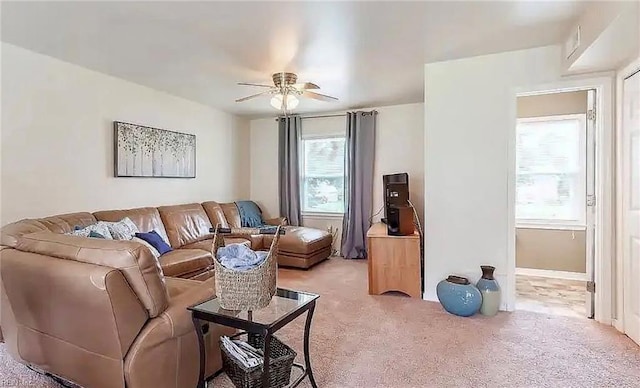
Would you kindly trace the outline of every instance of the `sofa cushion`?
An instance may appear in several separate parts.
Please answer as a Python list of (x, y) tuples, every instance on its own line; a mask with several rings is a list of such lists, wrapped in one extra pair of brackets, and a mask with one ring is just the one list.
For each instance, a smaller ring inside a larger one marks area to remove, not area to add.
[[(332, 235), (325, 231), (313, 228), (294, 226), (285, 226), (286, 233), (280, 237), (279, 244), (279, 252), (288, 252), (298, 254), (310, 254), (331, 246), (332, 242)], [(265, 235), (264, 240), (265, 249), (269, 249), (270, 245), (273, 240), (273, 235)]]
[(203, 207), (213, 227), (219, 224), (224, 228), (228, 228), (229, 226), (222, 208), (220, 204), (214, 201), (209, 201), (201, 203)]
[(0, 235), (0, 244), (12, 247), (16, 247), (19, 238), (23, 235), (41, 231), (49, 231), (57, 233), (68, 233), (73, 231), (76, 226), (84, 227), (96, 223), (96, 219), (91, 213), (82, 212), (78, 213), (72, 213), (59, 215), (38, 219), (25, 219), (4, 226)]
[(237, 228), (241, 228), (241, 221), (237, 206), (234, 201), (230, 203), (224, 203), (220, 204), (223, 211), (226, 219), (230, 227)]
[(178, 277), (203, 270), (214, 264), (210, 252), (202, 249), (182, 249), (176, 249), (160, 256), (159, 261), (165, 276)]
[[(187, 244), (180, 249), (198, 249), (205, 250), (210, 252), (212, 247), (213, 239), (205, 239), (207, 240), (202, 240), (195, 243)], [(243, 238), (225, 237), (224, 239), (225, 245), (234, 244), (242, 244), (248, 246), (246, 247), (251, 247), (251, 242), (248, 240)]]
[(212, 225), (202, 205), (196, 203), (183, 205), (167, 206), (158, 207), (158, 210), (165, 226), (169, 242), (173, 248), (178, 248), (191, 243), (199, 241), (204, 239), (211, 238), (210, 230)]
[(74, 213), (58, 215), (39, 219), (38, 221), (42, 223), (49, 231), (56, 233), (67, 233), (74, 230), (76, 226), (84, 227), (96, 223), (95, 217), (91, 213), (83, 212), (78, 213)]
[(115, 210), (99, 211), (92, 214), (96, 219), (100, 221), (117, 222), (127, 217), (136, 225), (140, 232), (148, 232), (154, 229), (165, 241), (169, 241), (167, 236), (166, 231), (157, 208), (149, 207), (142, 207), (144, 208), (139, 208), (120, 210)]

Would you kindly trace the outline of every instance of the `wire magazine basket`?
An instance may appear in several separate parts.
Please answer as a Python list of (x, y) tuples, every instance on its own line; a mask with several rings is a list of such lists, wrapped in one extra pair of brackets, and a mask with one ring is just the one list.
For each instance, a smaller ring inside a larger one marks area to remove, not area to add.
[[(281, 341), (273, 335), (270, 342), (269, 379), (269, 387), (264, 388), (280, 388), (289, 385), (292, 367), (295, 358), (297, 354), (293, 349)], [(220, 345), (223, 364), (223, 369), (236, 388), (263, 388), (262, 383), (263, 365), (251, 367), (246, 367), (229, 352), (225, 347)], [(237, 338), (241, 335), (248, 334), (248, 343), (254, 347), (260, 349), (264, 349), (264, 336), (256, 334), (240, 333), (231, 338)]]

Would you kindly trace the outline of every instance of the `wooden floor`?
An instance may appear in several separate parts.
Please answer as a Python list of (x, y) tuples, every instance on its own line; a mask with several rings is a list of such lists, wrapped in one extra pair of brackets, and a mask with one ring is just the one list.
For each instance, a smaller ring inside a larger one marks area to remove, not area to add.
[(586, 317), (585, 304), (585, 290), (586, 282), (575, 280), (555, 279), (522, 275), (516, 275), (516, 309), (565, 316)]

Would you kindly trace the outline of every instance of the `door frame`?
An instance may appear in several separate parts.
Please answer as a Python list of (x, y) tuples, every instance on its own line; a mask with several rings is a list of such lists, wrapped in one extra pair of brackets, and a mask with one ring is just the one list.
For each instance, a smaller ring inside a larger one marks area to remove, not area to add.
[[(615, 300), (615, 312), (613, 322), (614, 327), (620, 332), (625, 333), (624, 316), (624, 268), (625, 266), (622, 247), (622, 234), (617, 234), (615, 240), (616, 253), (615, 258), (615, 294), (617, 297)], [(616, 105), (615, 109), (616, 113), (616, 140), (615, 145), (617, 150), (621, 149), (622, 129), (622, 113), (623, 87), (624, 79), (630, 76), (640, 70), (640, 56), (639, 56), (616, 74)], [(620, 152), (616, 152), (616, 180), (615, 184), (616, 192), (615, 198), (616, 202), (616, 230), (622, 230), (623, 217), (622, 216), (622, 163), (622, 156)]]
[[(613, 73), (590, 78), (580, 77), (568, 77), (560, 81), (514, 89), (514, 100), (518, 97), (563, 92), (581, 91), (591, 89), (596, 89), (596, 120), (595, 191), (596, 195), (595, 218), (595, 253), (594, 278), (596, 286), (594, 320), (608, 325), (612, 325), (614, 298), (614, 260), (605, 258), (613, 258), (615, 246), (614, 237), (614, 174), (615, 170), (614, 151), (614, 120), (613, 97), (614, 78)], [(507, 310), (511, 311), (515, 310), (516, 290), (515, 267), (516, 269), (515, 244), (516, 225), (515, 214), (515, 167), (516, 161), (515, 138), (516, 118), (514, 117), (512, 128), (509, 132), (508, 155), (508, 241), (507, 252), (508, 258), (506, 304)]]

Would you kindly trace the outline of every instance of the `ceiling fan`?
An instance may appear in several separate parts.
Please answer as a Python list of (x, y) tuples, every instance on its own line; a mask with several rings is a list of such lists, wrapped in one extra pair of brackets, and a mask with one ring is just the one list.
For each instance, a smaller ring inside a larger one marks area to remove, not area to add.
[(319, 86), (311, 82), (297, 83), (297, 75), (289, 72), (281, 72), (272, 74), (273, 85), (268, 85), (252, 83), (239, 82), (238, 85), (259, 87), (269, 89), (262, 92), (242, 98), (236, 100), (236, 102), (242, 102), (265, 95), (273, 95), (269, 103), (276, 109), (281, 110), (285, 113), (296, 108), (299, 102), (298, 97), (305, 97), (328, 102), (339, 100), (335, 97), (325, 95), (310, 91), (319, 89)]

